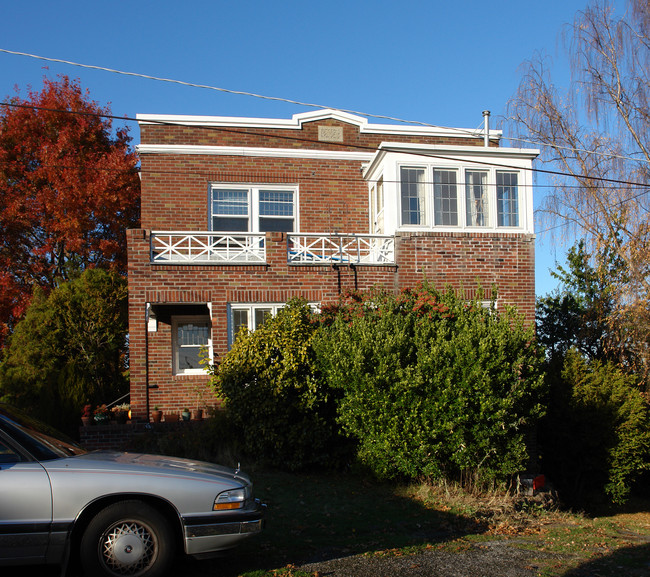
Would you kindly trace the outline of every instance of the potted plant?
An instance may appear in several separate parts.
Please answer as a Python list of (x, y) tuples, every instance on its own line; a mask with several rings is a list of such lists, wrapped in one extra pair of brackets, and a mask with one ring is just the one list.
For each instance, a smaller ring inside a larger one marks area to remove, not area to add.
[(163, 413), (163, 411), (159, 409), (160, 408), (156, 405), (155, 405), (152, 412), (152, 421), (155, 423), (160, 423), (162, 419)]
[(181, 413), (183, 421), (189, 421), (191, 416), (190, 410), (188, 408), (184, 408)]
[(110, 419), (109, 411), (106, 405), (102, 404), (97, 406), (94, 411), (94, 419), (97, 424), (107, 424)]
[(113, 416), (118, 424), (125, 424), (129, 417), (130, 406), (128, 403), (124, 403), (115, 406), (111, 409)]
[(87, 404), (83, 407), (81, 417), (83, 427), (91, 426), (93, 418), (92, 404)]

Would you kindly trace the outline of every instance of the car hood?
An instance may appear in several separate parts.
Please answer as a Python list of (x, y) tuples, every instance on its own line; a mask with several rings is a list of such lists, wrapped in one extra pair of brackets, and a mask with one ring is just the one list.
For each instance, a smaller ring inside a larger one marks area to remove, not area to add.
[(234, 480), (245, 485), (250, 485), (249, 477), (238, 470), (206, 462), (165, 456), (136, 453), (103, 451), (95, 451), (66, 459), (65, 460), (69, 466), (74, 462), (76, 467), (85, 469), (140, 472), (148, 471), (160, 474), (181, 474), (192, 473), (197, 476), (219, 477), (223, 479)]

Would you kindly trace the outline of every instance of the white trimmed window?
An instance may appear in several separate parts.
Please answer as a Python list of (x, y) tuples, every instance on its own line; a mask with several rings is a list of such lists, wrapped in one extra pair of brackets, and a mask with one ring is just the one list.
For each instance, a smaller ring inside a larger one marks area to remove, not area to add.
[(459, 167), (419, 166), (400, 166), (399, 198), (401, 218), (398, 225), (408, 229), (412, 227), (485, 228), (493, 228), (520, 227), (520, 208), (519, 171), (502, 171), (490, 168)]
[(498, 226), (507, 227), (515, 227), (519, 226), (518, 196), (518, 173), (497, 171), (496, 175), (497, 201), (497, 220)]
[(255, 233), (271, 231), (294, 232), (296, 225), (297, 187), (283, 186), (279, 187), (262, 185), (257, 186), (247, 186), (212, 184), (210, 188), (210, 227), (212, 231), (237, 232), (251, 232)]
[(466, 225), (473, 227), (484, 227), (489, 225), (489, 205), (487, 181), (488, 181), (488, 174), (486, 171), (466, 170), (465, 175), (466, 201)]
[(254, 304), (231, 304), (229, 311), (229, 345), (232, 345), (235, 341), (237, 333), (243, 328), (253, 331), (264, 324), (268, 318), (275, 315), (280, 309), (284, 307), (284, 304), (272, 303), (258, 303)]
[(418, 167), (401, 167), (400, 172), (401, 200), (401, 218), (402, 224), (419, 226), (426, 225), (425, 169)]
[(173, 374), (202, 374), (206, 370), (200, 363), (202, 349), (207, 349), (210, 353), (212, 344), (210, 318), (206, 316), (174, 316), (172, 322)]
[(458, 226), (457, 174), (455, 170), (444, 170), (436, 169), (433, 171), (434, 181), (434, 210), (435, 216), (434, 221), (437, 226)]

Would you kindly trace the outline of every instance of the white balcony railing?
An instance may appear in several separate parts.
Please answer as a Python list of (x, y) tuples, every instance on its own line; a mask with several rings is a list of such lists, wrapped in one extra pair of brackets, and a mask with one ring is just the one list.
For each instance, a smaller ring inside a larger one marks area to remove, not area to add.
[(293, 264), (309, 264), (316, 265), (347, 264), (370, 265), (395, 264), (395, 245), (393, 236), (383, 235), (333, 234), (322, 233), (318, 234), (288, 233), (289, 244), (288, 261)]
[(167, 232), (152, 232), (150, 236), (150, 259), (151, 263), (168, 264), (220, 264), (235, 263), (262, 264), (266, 263), (265, 234), (243, 233), (225, 233), (201, 232), (195, 233)]

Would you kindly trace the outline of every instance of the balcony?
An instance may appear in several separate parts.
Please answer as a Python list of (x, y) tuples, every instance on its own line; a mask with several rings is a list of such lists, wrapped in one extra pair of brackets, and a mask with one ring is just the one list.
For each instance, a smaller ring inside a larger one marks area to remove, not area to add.
[(200, 232), (196, 233), (178, 232), (152, 232), (150, 236), (150, 262), (156, 264), (262, 264), (266, 264), (265, 234), (241, 233), (222, 233)]
[[(267, 248), (271, 247), (276, 251), (280, 248), (277, 243), (267, 241), (265, 233), (168, 232), (152, 231), (150, 235), (150, 263), (156, 264), (226, 265), (231, 264), (267, 264)], [(395, 242), (393, 236), (326, 233), (287, 233), (286, 242), (280, 249), (286, 253), (286, 263), (293, 265), (395, 265)], [(284, 256), (276, 254), (276, 258), (284, 260)]]
[(289, 264), (312, 265), (330, 265), (334, 264), (357, 265), (391, 265), (395, 263), (395, 244), (393, 236), (381, 235), (335, 234), (319, 234), (289, 233), (288, 238), (288, 260)]

